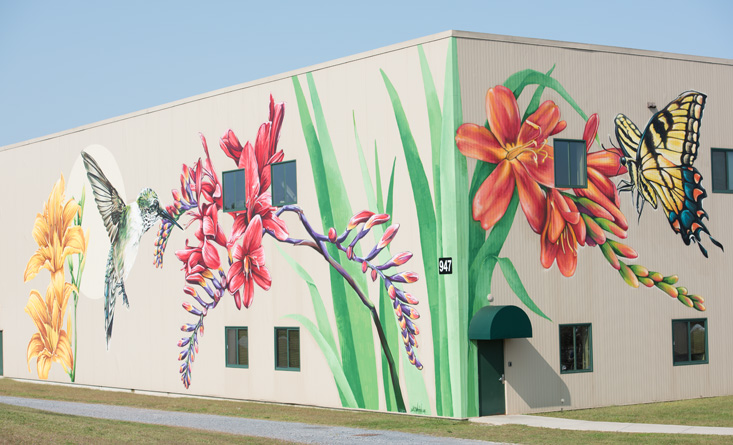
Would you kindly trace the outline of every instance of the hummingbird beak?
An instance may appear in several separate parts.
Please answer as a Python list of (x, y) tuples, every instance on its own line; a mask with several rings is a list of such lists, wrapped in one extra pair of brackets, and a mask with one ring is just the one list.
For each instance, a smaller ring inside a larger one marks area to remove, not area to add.
[(176, 226), (182, 230), (184, 229), (177, 223), (177, 222), (167, 211), (160, 207), (158, 209), (158, 213), (161, 217), (162, 218), (169, 221)]

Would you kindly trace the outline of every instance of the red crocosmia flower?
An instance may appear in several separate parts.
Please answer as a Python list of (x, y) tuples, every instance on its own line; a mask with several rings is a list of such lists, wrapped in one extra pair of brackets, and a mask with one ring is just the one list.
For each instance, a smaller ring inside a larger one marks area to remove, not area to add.
[(566, 122), (560, 120), (560, 110), (554, 102), (546, 101), (522, 123), (519, 108), (513, 93), (507, 88), (500, 85), (488, 90), (486, 97), (486, 110), (490, 130), (475, 124), (464, 124), (457, 130), (456, 143), (461, 153), (468, 157), (498, 165), (480, 187), (473, 200), (473, 218), (481, 223), (485, 231), (496, 225), (506, 211), (516, 184), (522, 209), (531, 227), (535, 232), (540, 233), (545, 222), (545, 197), (540, 184), (550, 187), (554, 185), (553, 147), (547, 144), (547, 138), (562, 131), (566, 126)]
[(573, 200), (569, 197), (565, 196), (556, 189), (550, 189), (547, 200), (547, 219), (541, 235), (541, 262), (544, 268), (550, 268), (556, 259), (559, 270), (564, 276), (569, 277), (574, 274), (577, 264), (578, 244), (584, 245), (586, 237), (586, 226)]
[(589, 117), (586, 124), (583, 137), (586, 143), (588, 153), (587, 158), (587, 165), (588, 185), (586, 189), (573, 189), (576, 195), (588, 198), (601, 206), (611, 214), (615, 223), (624, 230), (628, 229), (628, 224), (624, 215), (620, 210), (620, 201), (618, 191), (615, 184), (608, 178), (627, 173), (627, 169), (620, 164), (620, 159), (623, 155), (620, 149), (614, 148), (589, 153), (594, 142), (599, 126), (599, 118), (595, 113)]
[(240, 142), (233, 131), (230, 128), (225, 135), (220, 138), (220, 146), (227, 156), (231, 158), (238, 164), (243, 148)]
[(201, 223), (199, 228), (196, 233), (197, 238), (203, 241), (202, 252), (205, 266), (211, 269), (217, 269), (220, 265), (220, 260), (218, 251), (214, 243), (224, 247), (226, 246), (227, 241), (222, 228), (218, 222), (218, 208), (213, 204), (199, 204), (204, 208), (201, 212)]
[(206, 159), (197, 163), (198, 173), (196, 187), (196, 193), (200, 202), (202, 195), (208, 202), (216, 204), (217, 208), (221, 209), (223, 205), (223, 200), (222, 189), (217, 176), (210, 159), (207, 143), (203, 134), (199, 133), (206, 155)]
[[(270, 96), (269, 117), (268, 122), (263, 123), (260, 127), (257, 134), (254, 147), (255, 157), (260, 188), (258, 194), (269, 189), (271, 183), (270, 164), (282, 161), (285, 154), (281, 151), (277, 152), (277, 146), (284, 117), (284, 103), (275, 104), (272, 96)], [(238, 139), (232, 130), (229, 130), (220, 140), (220, 145), (223, 151), (231, 158), (235, 161), (240, 168), (244, 168), (242, 164), (242, 154), (246, 149), (249, 142), (243, 147)]]
[(271, 196), (269, 192), (259, 194), (260, 188), (259, 178), (256, 173), (257, 171), (257, 162), (254, 149), (251, 144), (247, 143), (243, 149), (239, 162), (240, 168), (245, 168), (245, 198), (247, 203), (247, 207), (246, 211), (238, 212), (233, 212), (235, 220), (230, 238), (230, 245), (234, 244), (242, 235), (255, 215), (259, 215), (262, 221), (263, 226), (274, 234), (276, 238), (282, 241), (286, 239), (288, 235), (287, 228), (284, 221), (275, 215), (276, 207), (271, 206)]
[(189, 246), (187, 239), (185, 244), (186, 248), (175, 252), (178, 259), (184, 263), (185, 278), (187, 282), (195, 284), (200, 284), (203, 280), (202, 272), (206, 270), (204, 263), (202, 248), (200, 247)]
[(284, 155), (283, 151), (276, 152), (283, 120), (284, 118), (284, 103), (275, 104), (272, 95), (270, 96), (269, 117), (268, 122), (262, 124), (259, 129), (255, 142), (255, 150), (261, 186), (261, 192), (269, 189), (271, 183), (270, 164), (283, 161)]
[[(227, 276), (228, 290), (234, 297), (237, 308), (240, 309), (243, 302), (245, 307), (249, 307), (253, 300), (254, 291), (253, 282), (257, 283), (262, 289), (269, 290), (271, 283), (271, 276), (265, 265), (265, 257), (262, 245), (262, 222), (259, 214), (255, 216), (244, 232), (242, 244), (235, 244), (231, 250), (232, 263)], [(243, 286), (243, 297), (240, 297), (240, 290)]]

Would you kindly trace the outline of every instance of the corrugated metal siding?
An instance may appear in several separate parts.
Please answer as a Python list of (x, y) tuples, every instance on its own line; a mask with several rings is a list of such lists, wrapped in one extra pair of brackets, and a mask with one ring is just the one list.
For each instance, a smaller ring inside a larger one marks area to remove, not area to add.
[[(634, 289), (626, 285), (597, 248), (581, 248), (575, 277), (564, 279), (555, 266), (547, 271), (540, 265), (540, 236), (531, 231), (520, 210), (502, 254), (512, 259), (530, 295), (553, 322), (530, 314), (534, 329), (534, 339), (506, 341), (505, 360), (513, 365), (507, 368), (507, 413), (533, 412), (551, 409), (588, 407), (729, 394), (733, 394), (733, 346), (729, 343), (733, 336), (733, 303), (728, 292), (732, 284), (733, 258), (703, 239), (711, 258), (705, 259), (695, 246), (685, 246), (680, 237), (672, 232), (661, 209), (656, 211), (647, 205), (639, 222), (629, 194), (621, 194), (622, 210), (630, 222), (627, 243), (636, 249), (640, 257), (635, 262), (667, 275), (679, 274), (679, 284), (706, 298), (707, 311), (702, 313), (687, 308), (656, 289)], [(709, 95), (701, 127), (701, 145), (696, 165), (705, 178), (703, 182), (710, 196), (703, 203), (711, 218), (707, 225), (712, 235), (726, 246), (733, 246), (733, 237), (726, 226), (733, 216), (732, 195), (711, 193), (710, 147), (733, 148), (729, 135), (731, 113), (733, 61), (684, 60), (684, 56), (666, 57), (604, 50), (574, 49), (462, 37), (457, 43), (465, 122), (483, 123), (486, 119), (484, 100), (487, 89), (505, 81), (508, 76), (527, 67), (544, 72), (555, 66), (553, 74), (587, 114), (599, 113), (601, 141), (608, 147), (608, 135), (614, 135), (613, 119), (617, 113), (624, 113), (643, 129), (651, 115), (646, 102), (655, 102), (659, 110), (685, 90), (695, 89)], [(672, 366), (671, 321), (675, 318), (708, 318), (710, 363), (706, 365)], [(560, 374), (558, 323), (593, 323), (593, 373)], [(584, 121), (555, 93), (547, 90), (542, 99), (554, 99), (569, 127), (557, 137), (582, 139)], [(520, 304), (496, 270), (492, 292), (496, 304)], [(525, 92), (520, 100), (520, 109), (525, 109), (534, 88)]]

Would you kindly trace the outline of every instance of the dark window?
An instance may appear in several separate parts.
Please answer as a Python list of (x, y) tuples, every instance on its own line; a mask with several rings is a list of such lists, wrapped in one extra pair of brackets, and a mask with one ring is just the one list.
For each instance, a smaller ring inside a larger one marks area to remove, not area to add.
[(246, 210), (245, 181), (245, 173), (244, 169), (234, 170), (222, 172), (223, 184), (223, 206), (225, 212), (240, 211)]
[(275, 368), (281, 370), (300, 370), (300, 355), (299, 328), (275, 328), (275, 353), (276, 357)]
[(248, 367), (248, 329), (245, 327), (228, 327), (225, 329), (226, 333), (226, 367)]
[(271, 165), (271, 182), (272, 205), (278, 207), (297, 203), (297, 187), (296, 164), (295, 160), (277, 163)]
[(560, 351), (561, 373), (582, 372), (588, 372), (592, 371), (592, 333), (591, 324), (574, 324), (572, 325), (560, 325), (559, 329), (560, 335)]
[(675, 365), (698, 364), (708, 363), (707, 344), (707, 323), (706, 319), (692, 319), (690, 320), (673, 320), (672, 324), (673, 334), (673, 362)]
[(714, 192), (728, 192), (733, 193), (733, 150), (725, 149), (711, 149), (712, 171), (712, 187)]
[(587, 160), (586, 145), (585, 141), (581, 140), (554, 139), (554, 144), (555, 187), (560, 188), (587, 188)]

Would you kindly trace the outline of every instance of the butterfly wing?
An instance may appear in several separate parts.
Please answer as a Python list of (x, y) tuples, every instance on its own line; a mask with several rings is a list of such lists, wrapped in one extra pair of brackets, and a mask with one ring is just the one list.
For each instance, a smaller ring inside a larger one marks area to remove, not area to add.
[(94, 159), (86, 152), (81, 153), (89, 181), (92, 187), (93, 194), (99, 211), (101, 215), (110, 239), (113, 244), (116, 241), (121, 219), (124, 215), (126, 205)]
[(626, 116), (623, 114), (618, 114), (615, 119), (615, 129), (616, 137), (625, 156), (629, 160), (634, 161), (637, 157), (637, 152), (641, 142), (642, 134), (638, 127)]
[[(708, 195), (701, 184), (702, 176), (693, 165), (699, 145), (699, 128), (706, 97), (703, 93), (690, 91), (682, 94), (663, 109), (653, 116), (641, 137), (636, 156), (638, 167), (639, 187), (644, 183), (658, 196), (672, 229), (681, 236), (687, 246), (692, 242), (701, 242), (701, 232), (706, 233), (714, 244), (722, 248), (722, 245), (712, 238), (702, 219), (708, 217), (702, 206), (702, 200)], [(702, 253), (707, 257), (707, 251), (699, 244)]]

